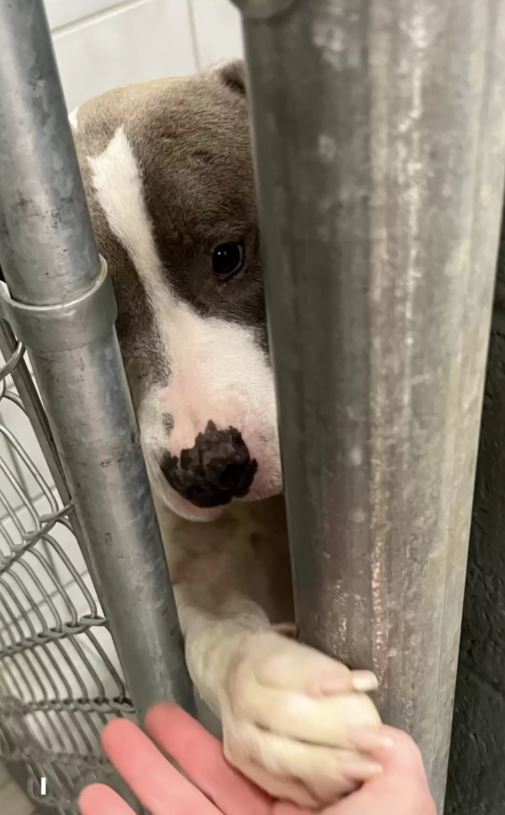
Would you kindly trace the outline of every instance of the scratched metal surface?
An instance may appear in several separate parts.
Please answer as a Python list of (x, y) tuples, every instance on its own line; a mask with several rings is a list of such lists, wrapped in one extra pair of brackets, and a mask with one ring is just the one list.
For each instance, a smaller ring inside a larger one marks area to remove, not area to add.
[(295, 583), (295, 603), (301, 637), (355, 667), (374, 668), (381, 683), (377, 700), (384, 719), (409, 730), (422, 747), (438, 806), (442, 812), (462, 609), (475, 465), (490, 322), (504, 178), (505, 130), (502, 83), (505, 66), (505, 6), (496, 0), (482, 2), (434, 0), (383, 3), (378, 0), (234, 0), (245, 14), (244, 37), (258, 174), (259, 208), (273, 354), (279, 400), (281, 441)]

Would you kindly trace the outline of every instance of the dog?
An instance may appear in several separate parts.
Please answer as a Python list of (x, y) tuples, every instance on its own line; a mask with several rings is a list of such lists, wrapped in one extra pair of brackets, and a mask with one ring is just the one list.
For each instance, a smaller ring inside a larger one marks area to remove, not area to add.
[(118, 305), (117, 333), (135, 409), (177, 605), (190, 675), (200, 697), (221, 720), (225, 755), (231, 763), (272, 796), (316, 809), (334, 802), (381, 769), (371, 757), (379, 742), (379, 716), (367, 692), (376, 689), (376, 679), (369, 671), (353, 671), (293, 638), (294, 619), (273, 377), (269, 356), (244, 64), (233, 60), (196, 76), (158, 80), (113, 90), (83, 105), (69, 117), (98, 246), (108, 265)]

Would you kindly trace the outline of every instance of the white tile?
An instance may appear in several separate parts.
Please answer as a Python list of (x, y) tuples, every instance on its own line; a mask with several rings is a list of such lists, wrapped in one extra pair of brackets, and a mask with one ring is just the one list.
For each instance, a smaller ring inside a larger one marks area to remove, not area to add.
[(115, 9), (66, 29), (53, 37), (55, 48), (69, 111), (91, 97), (111, 88), (131, 83), (164, 76), (190, 74), (196, 70), (189, 12), (186, 0), (140, 0), (132, 5)]
[(51, 29), (53, 30), (69, 24), (78, 20), (104, 11), (116, 6), (125, 5), (124, 0), (44, 0), (47, 15)]
[(192, 12), (199, 65), (202, 70), (215, 63), (226, 59), (243, 56), (243, 43), (240, 18), (240, 14), (235, 6), (228, 0), (191, 0)]
[[(44, 457), (30, 422), (25, 412), (13, 399), (9, 398), (9, 391), (0, 403), (0, 455), (8, 449), (8, 454), (6, 464), (15, 460), (18, 470), (13, 470), (11, 479), (8, 473), (0, 473), (0, 487), (6, 490), (12, 506), (17, 507), (24, 502), (15, 487), (13, 479), (18, 479), (20, 473), (22, 481), (26, 485), (28, 497), (36, 498), (43, 492), (45, 487), (52, 484), (52, 479)], [(0, 516), (3, 514), (0, 507)]]

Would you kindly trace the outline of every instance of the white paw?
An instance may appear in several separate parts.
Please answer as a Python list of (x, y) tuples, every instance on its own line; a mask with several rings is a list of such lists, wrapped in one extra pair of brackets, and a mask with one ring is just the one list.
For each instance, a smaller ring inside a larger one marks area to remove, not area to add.
[(221, 712), (225, 755), (232, 764), (274, 797), (291, 801), (301, 806), (320, 807), (334, 802), (357, 787), (362, 781), (381, 771), (381, 767), (366, 754), (365, 749), (374, 749), (380, 742), (380, 718), (373, 703), (363, 691), (376, 688), (376, 678), (368, 671), (351, 672), (345, 666), (313, 649), (283, 637), (271, 630), (246, 637), (240, 652), (229, 669), (221, 698)]

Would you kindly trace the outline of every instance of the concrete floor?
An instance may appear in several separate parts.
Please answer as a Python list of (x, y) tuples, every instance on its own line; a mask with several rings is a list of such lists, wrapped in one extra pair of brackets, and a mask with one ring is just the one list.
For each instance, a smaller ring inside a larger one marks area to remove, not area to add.
[(22, 791), (14, 781), (12, 781), (5, 768), (0, 764), (0, 811), (1, 815), (37, 815), (33, 808), (33, 804)]

